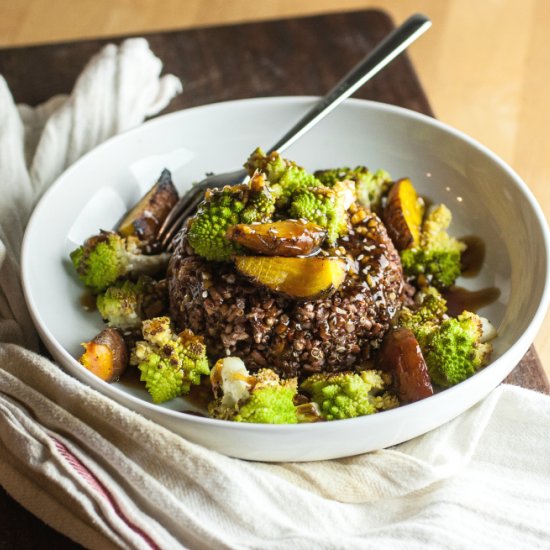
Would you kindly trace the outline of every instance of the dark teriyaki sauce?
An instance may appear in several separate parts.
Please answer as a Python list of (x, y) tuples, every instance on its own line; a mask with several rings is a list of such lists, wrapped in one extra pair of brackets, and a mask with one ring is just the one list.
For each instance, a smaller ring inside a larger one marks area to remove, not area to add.
[(490, 287), (479, 290), (471, 291), (461, 287), (454, 286), (443, 293), (443, 297), (447, 300), (448, 315), (455, 317), (465, 311), (476, 312), (481, 308), (490, 304), (497, 300), (500, 295), (500, 290), (495, 287)]
[[(500, 290), (495, 287), (490, 287), (478, 290), (469, 290), (464, 287), (454, 286), (442, 293), (447, 302), (448, 314), (454, 317), (465, 311), (477, 312), (481, 308), (494, 302), (500, 297)], [(467, 249), (462, 253), (461, 260), (461, 276), (468, 278), (474, 277), (478, 275), (483, 265), (486, 250), (484, 241), (480, 237), (473, 235), (460, 238), (460, 241), (467, 245)]]
[(192, 385), (189, 394), (184, 396), (187, 402), (201, 409), (207, 410), (209, 404), (213, 399), (212, 386), (208, 377), (203, 377), (199, 385)]
[(82, 308), (86, 311), (92, 312), (97, 310), (96, 300), (96, 296), (89, 291), (85, 291), (81, 296), (79, 301)]
[(131, 388), (135, 388), (144, 389), (145, 387), (144, 383), (140, 381), (140, 377), (141, 373), (139, 369), (135, 366), (129, 365), (121, 376), (119, 381), (125, 386)]
[(485, 256), (485, 244), (481, 238), (476, 236), (468, 236), (458, 239), (468, 246), (461, 256), (461, 267), (462, 265), (461, 276), (469, 278), (474, 277), (478, 275), (482, 267)]

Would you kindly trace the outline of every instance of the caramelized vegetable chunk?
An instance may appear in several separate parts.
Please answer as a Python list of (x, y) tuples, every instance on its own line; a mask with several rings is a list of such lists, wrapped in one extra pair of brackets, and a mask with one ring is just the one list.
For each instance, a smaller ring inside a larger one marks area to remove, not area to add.
[(152, 243), (156, 238), (161, 225), (178, 200), (178, 193), (172, 181), (170, 172), (164, 168), (158, 180), (153, 186), (127, 214), (119, 225), (118, 231), (123, 237), (133, 236), (137, 237), (141, 242)]
[(294, 298), (311, 299), (325, 295), (329, 292), (338, 288), (345, 280), (348, 266), (345, 260), (339, 258), (319, 257), (294, 258), (275, 256), (237, 256), (234, 261), (238, 271), (256, 283), (267, 287), (272, 290), (282, 293)]
[(80, 363), (98, 377), (107, 382), (115, 382), (122, 375), (128, 364), (128, 352), (126, 344), (122, 336), (119, 331), (113, 328), (108, 328), (101, 331), (92, 341), (81, 344), (85, 349), (84, 353), (80, 358)]
[(418, 197), (413, 185), (409, 179), (402, 179), (393, 184), (388, 195), (388, 201), (384, 211), (383, 219), (389, 235), (398, 250), (403, 250), (418, 244), (420, 237), (420, 227), (422, 222), (423, 212), (423, 203)]
[(285, 220), (271, 223), (255, 224), (238, 224), (229, 228), (227, 235), (229, 239), (257, 253), (272, 256), (284, 256), (289, 257), (302, 255), (307, 256), (318, 251), (327, 234), (325, 230), (316, 224), (300, 220)]
[(386, 335), (379, 357), (379, 368), (392, 374), (396, 393), (400, 401), (404, 403), (411, 403), (433, 395), (433, 390), (425, 361), (418, 343), (412, 331), (404, 328), (397, 328)]

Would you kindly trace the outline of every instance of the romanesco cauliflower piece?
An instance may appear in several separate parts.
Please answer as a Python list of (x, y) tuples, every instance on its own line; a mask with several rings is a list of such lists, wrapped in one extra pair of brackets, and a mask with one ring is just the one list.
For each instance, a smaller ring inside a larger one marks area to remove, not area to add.
[(353, 169), (346, 167), (315, 172), (315, 175), (321, 182), (324, 186), (332, 187), (338, 182), (349, 180), (353, 181), (355, 184), (357, 200), (362, 205), (376, 212), (380, 208), (382, 197), (387, 193), (392, 182), (390, 175), (386, 171), (381, 169), (371, 173), (366, 166), (358, 166)]
[(196, 214), (191, 220), (188, 229), (188, 239), (189, 243), (197, 254), (209, 260), (223, 261), (229, 260), (240, 248), (226, 239), (226, 233), (228, 228), (240, 222), (240, 213), (245, 207), (238, 192), (234, 193), (230, 187), (226, 187), (218, 191), (209, 192), (207, 199), (200, 205)]
[(167, 308), (167, 286), (165, 280), (157, 281), (147, 276), (141, 275), (136, 282), (129, 280), (124, 280), (106, 289), (104, 293), (97, 295), (96, 304), (99, 312), (104, 320), (111, 327), (123, 328), (138, 327), (143, 319), (160, 316)]
[(96, 302), (99, 313), (109, 326), (122, 328), (136, 326), (140, 324), (141, 320), (141, 306), (144, 289), (144, 284), (142, 280), (135, 283), (129, 280), (127, 280), (114, 286), (109, 287), (105, 292), (97, 296)]
[(155, 255), (146, 255), (141, 252), (138, 239), (134, 237), (123, 238), (118, 233), (103, 231), (96, 235), (88, 238), (82, 246), (71, 252), (70, 257), (77, 273), (83, 284), (96, 293), (101, 292), (123, 277), (131, 274), (146, 273), (153, 274), (166, 266), (170, 255), (166, 253)]
[(249, 158), (245, 166), (251, 175), (257, 170), (264, 174), (269, 183), (269, 186), (276, 199), (277, 207), (282, 208), (287, 206), (293, 194), (301, 190), (321, 186), (320, 182), (311, 174), (304, 169), (293, 162), (282, 158), (278, 152), (273, 152), (267, 155), (258, 147)]
[(280, 380), (278, 375), (269, 369), (261, 369), (255, 376), (256, 380), (248, 400), (240, 406), (239, 411), (232, 420), (242, 422), (280, 424), (289, 424), (297, 422), (296, 411), (293, 400), (297, 390), (297, 384), (296, 379), (286, 380)]
[(334, 243), (338, 237), (347, 233), (348, 227), (348, 217), (344, 200), (344, 195), (326, 187), (319, 187), (317, 188), (307, 189), (297, 192), (292, 196), (289, 211), (291, 217), (298, 219), (305, 219), (318, 225), (327, 230), (327, 239), (329, 243)]
[(483, 342), (483, 327), (481, 318), (474, 313), (465, 311), (457, 317), (444, 320), (438, 330), (434, 332), (425, 347), (424, 354), (430, 377), (435, 384), (444, 387), (452, 386), (467, 379), (488, 363), (492, 349), (491, 343)]
[[(314, 172), (315, 177), (326, 187), (332, 187), (335, 183), (349, 179), (351, 179), (350, 174), (355, 171), (348, 167), (343, 167), (339, 168), (318, 170)], [(368, 171), (367, 167), (358, 167), (354, 170), (363, 170)]]
[(262, 149), (257, 147), (249, 157), (244, 166), (251, 177), (257, 171), (263, 172), (270, 183), (277, 183), (284, 174), (288, 168), (295, 165), (293, 162), (283, 158), (278, 152), (273, 152), (268, 155), (266, 155)]
[(297, 423), (296, 408), (293, 401), (297, 390), (297, 379), (281, 380), (275, 372), (269, 369), (262, 369), (253, 375), (249, 373), (244, 364), (238, 357), (227, 357), (218, 361), (211, 372), (211, 381), (216, 399), (209, 405), (209, 412), (212, 417), (240, 422), (278, 424), (286, 424)]
[(248, 190), (245, 208), (240, 212), (240, 223), (247, 224), (258, 222), (260, 223), (265, 221), (270, 220), (275, 211), (275, 200), (268, 186), (264, 176), (260, 174), (256, 174), (251, 179), (248, 185)]
[(206, 193), (205, 199), (199, 206), (197, 213), (190, 221), (187, 234), (188, 242), (197, 254), (211, 261), (227, 261), (235, 254), (241, 251), (241, 247), (227, 239), (226, 235), (227, 231), (231, 226), (241, 223), (264, 222), (270, 221), (275, 208), (274, 200), (267, 186), (263, 175), (257, 174), (249, 183), (232, 186), (227, 186), (219, 190), (211, 190)]
[(397, 407), (399, 403), (397, 397), (386, 390), (392, 379), (380, 371), (368, 370), (359, 373), (347, 372), (314, 374), (302, 382), (300, 389), (311, 396), (311, 400), (319, 406), (322, 417), (328, 420), (351, 418), (375, 413), (379, 411)]
[(453, 285), (461, 270), (461, 254), (466, 248), (465, 244), (450, 236), (447, 231), (452, 219), (451, 211), (445, 205), (439, 205), (430, 210), (423, 222), (419, 246), (403, 250), (401, 254), (401, 259), (404, 270), (407, 275), (414, 276), (424, 275), (429, 283), (439, 288), (447, 288)]
[(443, 387), (455, 385), (469, 377), (487, 364), (493, 347), (488, 341), (496, 336), (496, 330), (487, 320), (471, 312), (465, 311), (455, 319), (447, 316), (446, 301), (434, 287), (427, 287), (415, 295), (416, 307), (404, 307), (396, 317), (396, 325), (411, 330), (417, 339), (428, 368), (428, 372), (433, 383)]
[(130, 364), (137, 366), (141, 372), (140, 380), (145, 382), (146, 387), (155, 403), (161, 403), (188, 393), (192, 385), (199, 385), (201, 375), (208, 375), (210, 371), (204, 343), (202, 337), (196, 336), (189, 330), (185, 330), (179, 334), (175, 334), (172, 330), (169, 317), (159, 317), (143, 321), (142, 332), (144, 340), (137, 342), (130, 359)]
[(403, 307), (396, 317), (396, 322), (397, 326), (410, 329), (414, 334), (421, 348), (424, 349), (433, 332), (437, 330), (446, 316), (447, 306), (445, 300), (436, 288), (432, 287), (427, 287), (416, 294), (415, 299), (417, 302), (416, 307)]
[(307, 172), (302, 168), (297, 166), (290, 166), (276, 184), (271, 185), (272, 191), (276, 198), (278, 207), (282, 207), (288, 205), (294, 195), (303, 190), (315, 188), (320, 186), (318, 180), (311, 174)]

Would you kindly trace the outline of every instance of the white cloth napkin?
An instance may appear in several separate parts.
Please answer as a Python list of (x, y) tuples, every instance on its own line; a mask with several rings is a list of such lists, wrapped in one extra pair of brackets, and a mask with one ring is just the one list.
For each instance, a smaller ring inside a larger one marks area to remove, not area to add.
[(22, 297), (19, 276), (19, 249), (25, 224), (36, 200), (64, 168), (106, 137), (136, 124), (160, 109), (180, 90), (179, 80), (169, 75), (159, 78), (161, 64), (143, 40), (128, 40), (121, 47), (108, 46), (87, 65), (69, 98), (54, 98), (37, 109), (15, 106), (3, 78), (0, 83), (0, 482), (15, 499), (43, 520), (88, 548), (343, 548), (547, 548), (550, 540), (550, 397), (519, 388), (502, 385), (486, 399), (455, 420), (426, 435), (396, 447), (348, 459), (302, 464), (253, 463), (225, 457), (189, 442), (81, 384), (35, 352), (38, 342)]

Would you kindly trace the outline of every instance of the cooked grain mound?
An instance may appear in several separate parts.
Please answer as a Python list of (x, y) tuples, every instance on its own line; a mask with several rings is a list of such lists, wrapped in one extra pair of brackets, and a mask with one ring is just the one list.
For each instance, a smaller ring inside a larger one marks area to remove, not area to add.
[(399, 257), (380, 219), (368, 211), (360, 210), (353, 218), (355, 222), (349, 235), (340, 240), (340, 252), (352, 257), (353, 272), (332, 296), (310, 301), (296, 301), (253, 284), (238, 274), (232, 264), (212, 263), (194, 255), (182, 234), (168, 268), (168, 276), (171, 314), (179, 328), (191, 328), (196, 334), (204, 335), (210, 357), (214, 359), (228, 355), (240, 356), (251, 370), (268, 366), (284, 377), (306, 376), (314, 372), (345, 370), (365, 363), (369, 358), (372, 350), (378, 347), (392, 317), (401, 305), (404, 283)]

